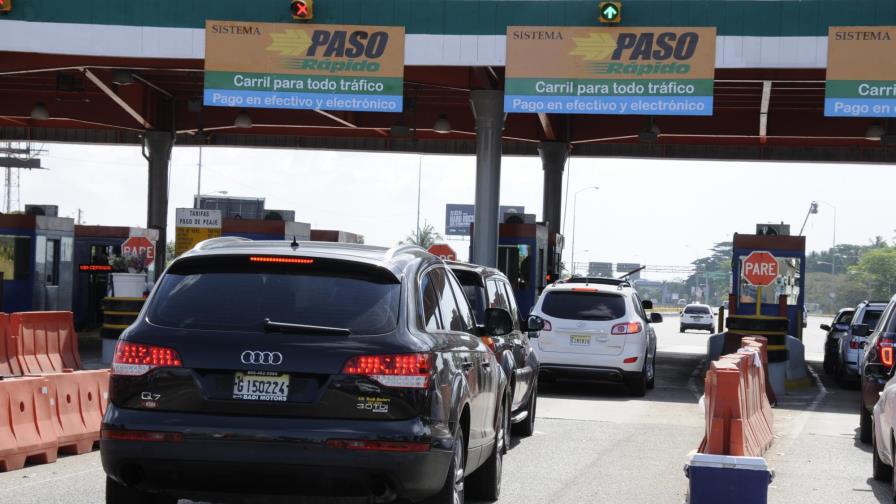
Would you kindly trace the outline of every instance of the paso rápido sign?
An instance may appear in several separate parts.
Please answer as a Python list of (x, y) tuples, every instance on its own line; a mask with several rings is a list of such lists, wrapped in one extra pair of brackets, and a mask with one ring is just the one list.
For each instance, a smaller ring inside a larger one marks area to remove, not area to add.
[(715, 28), (527, 27), (508, 27), (506, 72), (505, 111), (537, 113), (643, 115), (712, 115), (715, 63), (716, 33)]
[(893, 58), (896, 53), (896, 27), (878, 27), (829, 27), (827, 75), (825, 98), (825, 116), (836, 117), (896, 117), (896, 65)]
[(743, 260), (742, 269), (743, 278), (751, 285), (758, 287), (765, 287), (774, 283), (779, 276), (779, 265), (775, 256), (769, 252), (765, 251), (753, 251)]
[(404, 28), (396, 27), (254, 23), (250, 22), (206, 21), (205, 105), (231, 107), (392, 112), (401, 112), (403, 108)]

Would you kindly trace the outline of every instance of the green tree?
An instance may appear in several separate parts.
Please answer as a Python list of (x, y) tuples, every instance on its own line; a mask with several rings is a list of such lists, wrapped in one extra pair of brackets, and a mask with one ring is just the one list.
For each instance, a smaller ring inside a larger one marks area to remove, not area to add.
[(718, 242), (711, 248), (712, 255), (698, 259), (692, 262), (696, 271), (685, 282), (688, 294), (698, 287), (702, 289), (708, 288), (708, 297), (706, 292), (702, 301), (712, 305), (719, 305), (726, 300), (731, 288), (730, 276), (733, 247), (733, 242)]
[(429, 249), (433, 245), (443, 240), (442, 235), (435, 230), (434, 226), (425, 221), (423, 226), (412, 232), (400, 243), (403, 244), (408, 244), (417, 245), (425, 249)]
[(879, 299), (889, 299), (893, 294), (896, 283), (896, 248), (884, 245), (870, 250), (863, 254), (857, 265), (852, 270), (858, 278), (867, 288), (870, 298)]

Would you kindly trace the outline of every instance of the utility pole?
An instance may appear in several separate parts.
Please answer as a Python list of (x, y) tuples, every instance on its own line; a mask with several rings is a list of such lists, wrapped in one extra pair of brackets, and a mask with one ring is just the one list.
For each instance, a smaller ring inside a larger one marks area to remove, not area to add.
[[(6, 214), (19, 209), (18, 193), (19, 189), (19, 170), (23, 168), (28, 169), (46, 169), (41, 166), (41, 161), (39, 156), (47, 152), (44, 148), (32, 149), (30, 142), (21, 143), (7, 142), (4, 144), (0, 144), (0, 167), (5, 168), (5, 193), (4, 210)], [(13, 206), (13, 187), (15, 187), (16, 197), (16, 204)], [(16, 174), (12, 173), (15, 168)]]

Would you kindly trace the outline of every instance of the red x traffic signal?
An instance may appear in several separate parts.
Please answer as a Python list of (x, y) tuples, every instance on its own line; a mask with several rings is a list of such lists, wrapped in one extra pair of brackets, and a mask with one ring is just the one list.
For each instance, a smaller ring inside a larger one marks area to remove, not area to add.
[(291, 0), (291, 11), (293, 19), (300, 20), (309, 20), (313, 19), (313, 0)]
[(12, 8), (12, 0), (0, 0), (0, 12), (10, 12)]

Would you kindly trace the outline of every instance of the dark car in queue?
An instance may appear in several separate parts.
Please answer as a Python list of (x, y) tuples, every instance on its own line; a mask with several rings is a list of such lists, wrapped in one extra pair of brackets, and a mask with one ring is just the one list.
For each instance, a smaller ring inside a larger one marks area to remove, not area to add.
[(821, 323), (820, 327), (826, 334), (824, 352), (823, 368), (826, 373), (833, 375), (837, 370), (839, 355), (839, 351), (841, 347), (840, 341), (848, 332), (855, 310), (854, 308), (842, 308), (835, 316), (830, 325)]
[[(402, 501), (455, 504), (463, 502), (466, 491), (489, 502), (498, 499), (510, 398), (505, 375), (485, 343), (460, 285), (441, 260), (412, 245), (391, 249), (345, 244), (258, 242), (233, 238), (207, 240), (173, 262), (158, 281), (137, 321), (122, 334), (113, 360), (109, 407), (102, 424), (101, 457), (106, 476), (106, 503), (176, 502), (178, 498), (216, 501), (272, 501), (296, 495), (355, 498), (362, 502)], [(511, 315), (500, 308), (487, 310), (483, 331), (496, 338), (512, 332)]]
[(537, 380), (539, 372), (538, 359), (531, 347), (528, 336), (529, 329), (536, 331), (540, 329), (537, 321), (533, 320), (533, 328), (519, 311), (509, 280), (501, 271), (493, 268), (458, 262), (446, 262), (448, 266), (459, 280), (471, 304), (477, 321), (480, 325), (484, 324), (486, 311), (490, 308), (499, 308), (510, 312), (514, 322), (513, 331), (503, 336), (482, 336), (483, 341), (494, 353), (510, 382), (509, 387), (511, 398), (511, 433), (521, 436), (531, 436), (534, 430), (537, 402)]
[(872, 440), (872, 413), (881, 393), (888, 382), (890, 373), (896, 363), (894, 357), (896, 350), (896, 296), (893, 296), (878, 319), (876, 327), (872, 328), (869, 324), (854, 324), (849, 328), (853, 336), (867, 338), (860, 345), (860, 363), (859, 368), (861, 392), (860, 415), (860, 440), (864, 443), (870, 444)]

